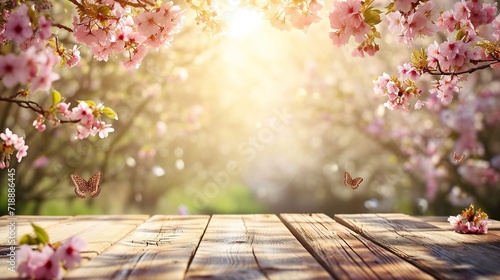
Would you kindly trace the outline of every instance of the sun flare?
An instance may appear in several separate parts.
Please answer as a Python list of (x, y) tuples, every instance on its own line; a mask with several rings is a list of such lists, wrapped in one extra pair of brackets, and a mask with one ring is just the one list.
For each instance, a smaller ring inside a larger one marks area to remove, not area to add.
[(236, 38), (240, 38), (250, 34), (258, 28), (262, 20), (262, 15), (256, 11), (244, 8), (236, 8), (233, 10), (228, 12), (227, 16), (227, 20), (229, 28), (227, 32), (228, 36)]

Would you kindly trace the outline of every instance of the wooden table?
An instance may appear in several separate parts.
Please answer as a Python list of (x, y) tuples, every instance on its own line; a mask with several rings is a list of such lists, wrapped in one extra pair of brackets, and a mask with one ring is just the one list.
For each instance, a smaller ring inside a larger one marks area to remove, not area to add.
[[(338, 214), (334, 219), (324, 214), (296, 214), (260, 215), (189, 215), (185, 216), (167, 215), (157, 215), (150, 217), (146, 215), (86, 216), (65, 217), (59, 216), (17, 216), (16, 228), (19, 236), (32, 231), (29, 222), (33, 222), (45, 228), (49, 234), (52, 242), (64, 240), (74, 234), (90, 243), (83, 253), (85, 259), (81, 266), (67, 273), (65, 279), (333, 279), (433, 279), (500, 279), (500, 222), (494, 220), (487, 235), (467, 235), (455, 233), (444, 217), (414, 217), (402, 214)], [(15, 278), (16, 274), (8, 271), (6, 258), (8, 230), (5, 215), (0, 230), (0, 243), (2, 254), (0, 279)]]

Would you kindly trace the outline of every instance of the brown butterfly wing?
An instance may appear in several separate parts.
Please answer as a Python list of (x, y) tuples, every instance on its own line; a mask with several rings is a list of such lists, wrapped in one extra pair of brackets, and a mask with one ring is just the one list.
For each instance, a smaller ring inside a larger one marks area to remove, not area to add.
[(350, 188), (354, 189), (358, 188), (360, 184), (363, 180), (363, 178), (359, 177), (353, 179), (349, 173), (347, 172), (345, 172), (344, 175), (344, 185), (348, 186), (346, 187), (352, 187)]
[(348, 172), (345, 172), (344, 175), (344, 185), (348, 187), (351, 187), (352, 182), (352, 178)]
[(70, 175), (71, 179), (71, 180), (75, 188), (74, 190), (76, 195), (80, 198), (84, 199), (86, 196), (89, 190), (89, 187), (87, 182), (81, 177), (77, 175), (73, 174)]
[(454, 150), (453, 152), (453, 159), (457, 162), (458, 162), (462, 161), (465, 156), (465, 154), (462, 154), (458, 155)]
[(97, 172), (97, 173), (90, 177), (88, 185), (89, 192), (92, 198), (94, 198), (98, 196), (101, 190), (101, 185), (100, 187), (102, 174), (101, 172)]
[(355, 189), (359, 187), (360, 183), (364, 180), (362, 179), (364, 178), (358, 177), (354, 179), (352, 179), (352, 181), (351, 188)]

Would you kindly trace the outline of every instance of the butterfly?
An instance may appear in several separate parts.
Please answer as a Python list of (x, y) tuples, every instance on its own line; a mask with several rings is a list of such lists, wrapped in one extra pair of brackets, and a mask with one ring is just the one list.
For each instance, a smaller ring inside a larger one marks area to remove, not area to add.
[(352, 187), (350, 188), (354, 189), (358, 188), (360, 184), (363, 180), (363, 178), (359, 177), (353, 179), (349, 173), (347, 172), (345, 172), (344, 175), (344, 184), (348, 187)]
[(457, 163), (458, 162), (462, 161), (465, 156), (465, 154), (459, 154), (461, 155), (457, 154), (454, 150), (453, 152), (453, 161), (454, 159)]
[(101, 185), (100, 187), (102, 172), (98, 172), (93, 175), (92, 175), (88, 181), (89, 182), (86, 181), (81, 177), (77, 175), (73, 174), (70, 175), (71, 179), (72, 182), (75, 187), (75, 194), (80, 198), (84, 199), (89, 193), (92, 198), (96, 198), (99, 194), (101, 190)]

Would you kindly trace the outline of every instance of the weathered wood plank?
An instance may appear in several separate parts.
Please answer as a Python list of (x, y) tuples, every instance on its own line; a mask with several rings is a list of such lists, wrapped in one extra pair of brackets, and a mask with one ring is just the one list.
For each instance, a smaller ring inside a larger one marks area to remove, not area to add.
[(80, 215), (55, 225), (49, 226), (46, 229), (51, 239), (51, 242), (63, 241), (74, 235), (79, 236), (83, 240), (87, 241), (88, 245), (82, 253), (83, 258), (92, 258), (104, 251), (124, 237), (132, 231), (149, 217), (148, 215)]
[(482, 278), (495, 279), (500, 279), (500, 239), (494, 234), (479, 235), (470, 235), (458, 234), (451, 230), (447, 230), (427, 223), (417, 218), (402, 214), (356, 214), (354, 215), (335, 215), (335, 220), (368, 238), (391, 251), (439, 279), (478, 279)]
[(275, 215), (214, 215), (211, 220), (186, 275), (186, 279), (331, 279), (330, 275), (320, 265), (295, 238)]
[(434, 279), (433, 277), (417, 268), (399, 257), (336, 222), (325, 214), (280, 214), (281, 218), (291, 231), (297, 238), (326, 269), (337, 279)]
[[(19, 238), (24, 235), (29, 233), (33, 233), (33, 229), (31, 225), (31, 221), (43, 228), (62, 222), (71, 218), (71, 216), (38, 216), (24, 215), (14, 216), (14, 217), (8, 216), (4, 216), (0, 217), (0, 244), (7, 244), (9, 236), (9, 229), (8, 225), (12, 222), (14, 222), (15, 230), (17, 234), (16, 240), (19, 241)], [(15, 220), (11, 219), (15, 218)]]
[(187, 215), (189, 216), (154, 216), (147, 220), (121, 241), (107, 251), (92, 259), (79, 268), (68, 273), (64, 279), (89, 279), (89, 275), (93, 279), (183, 279), (186, 270), (209, 220), (209, 216)]

